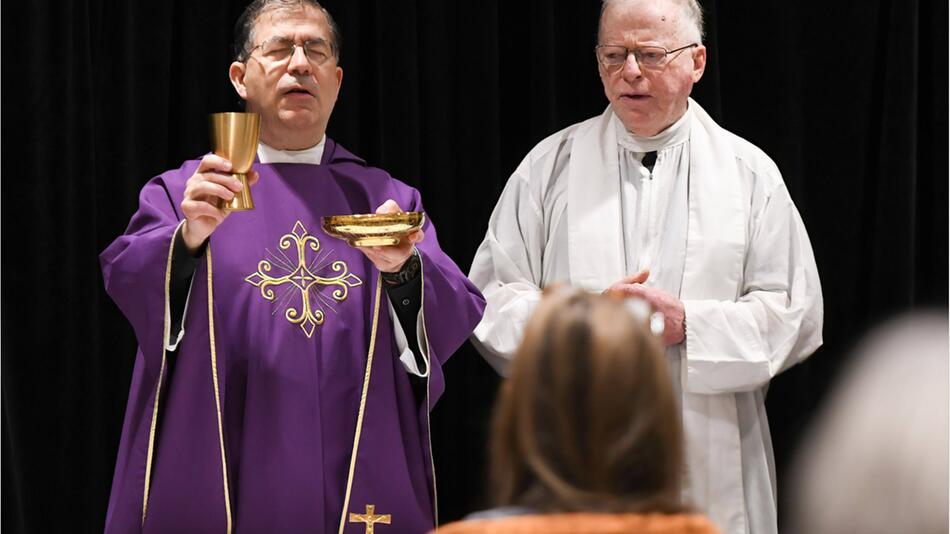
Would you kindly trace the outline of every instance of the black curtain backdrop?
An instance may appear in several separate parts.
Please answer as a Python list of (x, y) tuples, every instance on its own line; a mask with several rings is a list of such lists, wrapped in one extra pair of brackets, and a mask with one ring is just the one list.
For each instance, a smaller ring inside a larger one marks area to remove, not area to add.
[[(137, 192), (150, 177), (208, 151), (207, 113), (239, 109), (227, 76), (231, 30), (245, 0), (184, 1), (37, 0), (5, 4), (3, 21), (2, 306), (2, 486), (5, 532), (94, 532), (102, 530), (135, 349), (134, 333), (103, 290), (97, 255), (124, 229), (137, 204)], [(886, 317), (920, 307), (948, 306), (947, 2), (907, 0), (815, 1), (705, 0), (709, 65), (693, 96), (727, 128), (757, 144), (776, 160), (809, 231), (822, 278), (825, 300), (825, 346), (807, 362), (774, 379), (767, 401), (781, 484), (808, 421), (822, 403), (857, 336)], [(467, 271), (503, 184), (527, 151), (548, 134), (601, 112), (606, 105), (593, 57), (599, 0), (482, 2), (327, 0), (343, 32), (343, 86), (328, 133), (352, 151), (420, 189), (445, 250)], [(487, 423), (499, 379), (468, 344), (446, 365), (447, 391), (432, 416), (442, 520), (456, 519), (484, 505)]]

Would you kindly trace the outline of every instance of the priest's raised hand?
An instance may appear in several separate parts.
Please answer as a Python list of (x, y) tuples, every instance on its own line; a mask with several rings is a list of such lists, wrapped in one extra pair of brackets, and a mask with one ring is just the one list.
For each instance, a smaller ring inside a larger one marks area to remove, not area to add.
[[(207, 154), (201, 160), (196, 170), (187, 181), (181, 206), (181, 210), (186, 219), (181, 230), (181, 236), (189, 252), (194, 254), (230, 213), (220, 208), (221, 201), (230, 201), (242, 188), (241, 182), (230, 172), (232, 165), (230, 161), (214, 154)], [(247, 173), (249, 186), (255, 184), (260, 176), (256, 171), (252, 170)]]

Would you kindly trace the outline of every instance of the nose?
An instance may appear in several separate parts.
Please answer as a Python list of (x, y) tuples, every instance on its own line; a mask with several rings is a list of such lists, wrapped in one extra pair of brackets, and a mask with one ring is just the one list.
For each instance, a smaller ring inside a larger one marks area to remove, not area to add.
[(306, 54), (306, 51), (303, 46), (294, 46), (288, 65), (288, 71), (293, 74), (300, 75), (310, 74), (312, 70), (312, 66)]
[(629, 81), (640, 77), (642, 73), (634, 52), (629, 52), (621, 69), (621, 74), (624, 79)]

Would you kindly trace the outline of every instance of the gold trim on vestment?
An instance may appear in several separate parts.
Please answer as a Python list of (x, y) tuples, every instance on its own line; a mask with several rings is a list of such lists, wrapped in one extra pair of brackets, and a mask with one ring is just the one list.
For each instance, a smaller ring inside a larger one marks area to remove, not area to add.
[(372, 327), (362, 390), (353, 447), (352, 446), (351, 458), (342, 512), (341, 514), (338, 533), (342, 534), (346, 524), (347, 514), (355, 469), (361, 432), (369, 389), (377, 332), (381, 293), (381, 274), (377, 274), (375, 298)]
[(421, 296), (420, 315), (422, 322), (423, 337), (426, 345), (426, 351), (422, 356), (427, 366), (426, 381), (425, 410), (426, 414), (427, 434), (427, 438), (430, 456), (430, 466), (432, 471), (433, 491), (433, 509), (434, 527), (438, 528), (439, 524), (438, 515), (438, 504), (436, 474), (434, 463), (434, 457), (432, 445), (431, 433), (430, 408), (429, 404), (430, 396), (430, 380), (432, 375), (431, 354), (431, 346), (428, 339), (426, 327), (425, 314), (425, 272), (424, 263), (420, 253), (420, 266), (421, 288), (420, 292)]
[(208, 318), (210, 353), (212, 374), (220, 449), (222, 467), (223, 487), (227, 525), (226, 533), (230, 534), (232, 529), (232, 520), (230, 503), (228, 477), (226, 457), (225, 453), (221, 406), (216, 361), (216, 354), (214, 328), (212, 259), (210, 242), (206, 247), (208, 298)]
[(148, 441), (143, 494), (142, 521), (143, 527), (146, 519), (150, 486), (150, 480), (158, 415), (160, 394), (166, 363), (166, 349), (171, 327), (170, 308), (170, 284), (172, 261), (176, 236), (184, 223), (184, 219), (178, 225), (173, 233), (169, 243), (164, 284), (164, 311), (162, 345), (162, 355), (156, 388)]

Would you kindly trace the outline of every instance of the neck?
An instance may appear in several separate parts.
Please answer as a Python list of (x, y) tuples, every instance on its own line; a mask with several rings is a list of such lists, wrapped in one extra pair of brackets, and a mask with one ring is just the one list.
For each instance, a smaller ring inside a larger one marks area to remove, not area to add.
[(690, 125), (688, 110), (673, 123), (653, 135), (643, 135), (629, 129), (619, 120), (614, 121), (617, 132), (617, 140), (620, 145), (634, 152), (643, 152), (658, 151), (683, 142), (689, 139)]

